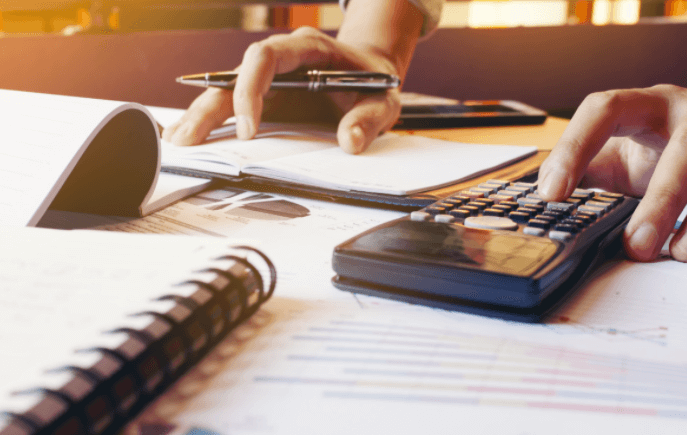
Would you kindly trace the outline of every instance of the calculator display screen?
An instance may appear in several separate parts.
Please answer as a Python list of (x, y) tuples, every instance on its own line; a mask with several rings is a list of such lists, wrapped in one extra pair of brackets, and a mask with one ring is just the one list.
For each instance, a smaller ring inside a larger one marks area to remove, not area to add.
[(397, 224), (362, 236), (354, 241), (352, 249), (396, 257), (415, 263), (431, 263), (450, 267), (455, 266), (523, 277), (530, 276), (544, 265), (558, 252), (561, 244), (548, 238), (527, 236), (513, 232), (472, 229), (457, 225), (440, 224), (429, 222), (402, 221)]

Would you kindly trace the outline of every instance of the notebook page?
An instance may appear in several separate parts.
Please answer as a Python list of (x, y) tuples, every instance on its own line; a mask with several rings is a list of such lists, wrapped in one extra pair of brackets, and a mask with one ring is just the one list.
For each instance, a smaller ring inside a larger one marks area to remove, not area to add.
[(58, 191), (66, 176), (76, 164), (86, 145), (106, 122), (116, 114), (135, 105), (118, 102), (4, 90), (0, 90), (0, 223), (8, 225), (35, 225)]
[(141, 235), (88, 231), (66, 231), (32, 228), (0, 227), (2, 245), (13, 248), (0, 251), (0, 378), (0, 409), (12, 408), (13, 400), (9, 393), (43, 385), (45, 371), (81, 360), (74, 351), (112, 343), (113, 338), (102, 334), (118, 327), (144, 327), (152, 321), (150, 317), (129, 317), (135, 313), (150, 310), (163, 312), (171, 308), (170, 303), (152, 300), (169, 293), (182, 294), (194, 291), (195, 287), (181, 288), (175, 285), (190, 279), (208, 279), (194, 272), (213, 266), (222, 267), (215, 259), (229, 252), (227, 239)]
[(281, 158), (245, 167), (243, 172), (282, 180), (340, 190), (358, 191), (396, 195), (405, 195), (429, 190), (449, 185), (475, 177), (523, 158), (536, 152), (536, 147), (470, 144), (433, 139), (417, 136), (402, 136), (388, 133), (374, 141), (366, 151), (358, 155), (349, 155), (338, 147), (301, 155)]
[(288, 156), (300, 155), (307, 152), (336, 148), (337, 144), (335, 132), (330, 128), (312, 125), (265, 123), (260, 125), (260, 130), (254, 139), (247, 141), (240, 140), (235, 137), (235, 125), (228, 125), (212, 132), (210, 137), (226, 137), (206, 144), (190, 147), (178, 147), (162, 141), (162, 168), (171, 167), (192, 169), (232, 176), (239, 176), (242, 172), (242, 168), (247, 164)]

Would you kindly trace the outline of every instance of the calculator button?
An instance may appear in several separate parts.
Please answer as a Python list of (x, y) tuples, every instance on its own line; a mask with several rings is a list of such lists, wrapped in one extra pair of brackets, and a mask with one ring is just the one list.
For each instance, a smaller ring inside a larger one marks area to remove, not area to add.
[(458, 195), (454, 195), (449, 198), (449, 199), (458, 201), (462, 201), (463, 205), (464, 204), (474, 199), (466, 196)]
[(584, 203), (584, 201), (583, 200), (579, 198), (574, 198), (570, 197), (564, 201), (567, 203), (573, 204), (576, 207)]
[(527, 194), (531, 192), (531, 188), (523, 186), (519, 186), (518, 184), (514, 184), (509, 186), (504, 190), (521, 192), (523, 195)]
[(482, 193), (485, 197), (492, 194), (496, 193), (497, 189), (491, 189), (478, 187), (474, 187), (469, 190), (472, 192)]
[(473, 201), (475, 202), (479, 202), (484, 204), (488, 207), (492, 207), (490, 206), (494, 205), (494, 201), (490, 199), (486, 198), (480, 198)]
[(567, 217), (567, 214), (562, 212), (552, 211), (549, 210), (542, 213), (541, 212), (541, 216), (547, 216), (553, 218), (558, 221), (563, 219)]
[(410, 213), (410, 217), (412, 221), (425, 221), (432, 217), (431, 216), (430, 214), (423, 211), (414, 211)]
[(488, 205), (482, 202), (478, 201), (472, 201), (467, 204), (467, 206), (476, 207), (481, 211), (489, 207), (488, 206)]
[(521, 207), (529, 210), (533, 210), (536, 214), (541, 213), (544, 211), (545, 207), (544, 205), (535, 205), (531, 204), (523, 207)]
[(516, 222), (526, 222), (530, 219), (531, 215), (528, 213), (526, 213), (518, 211), (514, 211), (509, 214), (508, 217), (512, 220)]
[(432, 205), (432, 206), (425, 207), (424, 211), (432, 215), (442, 214), (446, 212), (447, 211), (446, 207), (444, 207), (436, 205)]
[(519, 198), (517, 201), (519, 204), (524, 206), (529, 205), (543, 205), (544, 203), (541, 199), (527, 198)]
[(455, 207), (462, 205), (469, 201), (453, 197), (450, 197), (445, 199), (441, 202), (453, 205)]
[(560, 222), (561, 224), (572, 225), (576, 226), (576, 228), (580, 229), (585, 227), (588, 223), (581, 219), (575, 218), (566, 218), (568, 219), (564, 219)]
[(526, 198), (535, 199), (543, 201), (543, 200), (539, 194), (535, 193), (531, 193), (531, 194), (526, 195)]
[(505, 211), (503, 212), (506, 213), (506, 214), (511, 212), (512, 210), (513, 212), (513, 208), (507, 205), (505, 205), (505, 202), (502, 202), (502, 203), (494, 205), (495, 206), (491, 207), (493, 209)]
[(599, 195), (602, 196), (611, 198), (618, 199), (622, 200), (624, 196), (622, 194), (610, 192), (599, 192)]
[(602, 216), (604, 213), (604, 209), (602, 208), (585, 205), (579, 207), (578, 210), (582, 212), (588, 213), (592, 213), (596, 215), (598, 217)]
[(568, 240), (572, 237), (571, 233), (563, 231), (549, 231), (549, 238), (557, 240), (564, 241)]
[(576, 214), (565, 220), (576, 221), (581, 228), (586, 226), (592, 223), (592, 219), (587, 216), (579, 214)]
[(459, 191), (459, 196), (465, 197), (471, 199), (482, 198), (485, 196), (483, 192), (465, 191), (461, 191), (460, 193)]
[(528, 219), (537, 214), (538, 214), (537, 211), (532, 209), (520, 207), (521, 208), (516, 209), (515, 212), (523, 214), (526, 214), (528, 217)]
[(462, 220), (466, 219), (466, 218), (471, 216), (471, 212), (466, 210), (456, 209), (457, 210), (452, 210), (448, 213), (452, 216), (457, 219)]
[(517, 199), (525, 196), (525, 192), (521, 191), (513, 190), (512, 191), (510, 187), (508, 189), (497, 192), (498, 194), (503, 195), (507, 195), (512, 196), (515, 200)]
[(500, 217), (504, 217), (506, 213), (504, 210), (494, 208), (490, 208), (485, 210), (484, 209), (483, 216)]
[(535, 220), (544, 221), (548, 223), (550, 225), (552, 225), (556, 223), (558, 219), (555, 217), (554, 217), (541, 214), (534, 217)]
[(582, 189), (575, 189), (573, 193), (574, 196), (575, 194), (575, 197), (583, 197), (587, 199), (591, 198), (594, 194), (594, 192), (590, 190)]
[(505, 180), (491, 179), (492, 180), (488, 180), (487, 183), (492, 184), (496, 184), (501, 186), (501, 188), (505, 188), (506, 186), (510, 185), (510, 182)]
[(445, 207), (447, 211), (452, 209), (455, 208), (455, 204), (450, 203), (446, 201), (442, 201), (442, 202), (433, 204), (436, 206)]
[(577, 225), (565, 224), (559, 224), (554, 227), (555, 232), (556, 231), (562, 231), (567, 232), (572, 234), (577, 233), (578, 229)]
[(523, 229), (523, 233), (528, 235), (539, 236), (543, 236), (546, 232), (546, 230), (541, 228), (534, 227), (528, 226)]
[(603, 208), (604, 212), (607, 212), (612, 208), (613, 204), (600, 201), (596, 201), (592, 200), (593, 201), (588, 201), (585, 205), (587, 206)]
[(600, 202), (609, 203), (614, 206), (620, 203), (622, 199), (618, 198), (615, 198), (603, 196), (599, 194), (598, 194), (591, 198), (591, 201), (595, 201)]
[(512, 186), (523, 187), (527, 188), (529, 192), (534, 192), (538, 184), (534, 183), (517, 182), (512, 184), (514, 185)]
[(519, 204), (517, 202), (513, 201), (502, 201), (499, 205), (507, 206), (511, 208), (511, 210), (517, 209), (519, 206)]
[(442, 214), (435, 216), (434, 221), (440, 223), (451, 223), (455, 221), (455, 217), (448, 214)]
[(499, 184), (494, 184), (490, 183), (486, 182), (488, 183), (483, 183), (478, 185), (477, 187), (480, 188), (490, 189), (492, 192), (493, 193), (498, 190), (502, 189), (502, 186)]
[(498, 203), (502, 201), (513, 201), (514, 197), (511, 195), (494, 194), (489, 196), (489, 199), (491, 199), (496, 203)]
[(532, 227), (544, 229), (548, 229), (550, 226), (550, 222), (546, 220), (540, 219), (533, 219), (528, 222), (528, 227)]
[(470, 216), (476, 216), (479, 214), (480, 210), (479, 208), (472, 206), (471, 206), (465, 205), (467, 206), (462, 206), (457, 209), (459, 210), (463, 210), (468, 212), (472, 215)]
[(575, 209), (575, 205), (574, 204), (559, 202), (551, 202), (547, 203), (547, 209), (550, 210), (557, 211), (561, 211), (569, 213), (573, 211)]
[(479, 216), (477, 217), (470, 217), (466, 219), (464, 225), (470, 228), (488, 229), (497, 230), (516, 230), (519, 226), (509, 218), (492, 216)]
[(586, 195), (576, 194), (574, 193), (570, 195), (569, 199), (578, 199), (583, 203), (590, 198)]
[(576, 218), (587, 219), (591, 222), (595, 221), (597, 217), (597, 214), (583, 211), (578, 209), (572, 216), (572, 217)]

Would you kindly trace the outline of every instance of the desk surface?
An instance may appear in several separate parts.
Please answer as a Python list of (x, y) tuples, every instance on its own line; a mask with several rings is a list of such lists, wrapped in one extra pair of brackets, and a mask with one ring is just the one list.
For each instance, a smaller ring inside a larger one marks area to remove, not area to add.
[(460, 142), (491, 144), (503, 144), (525, 146), (537, 146), (540, 151), (550, 151), (554, 146), (568, 124), (569, 120), (549, 116), (543, 125), (538, 125), (461, 128), (452, 129), (418, 130), (407, 133)]

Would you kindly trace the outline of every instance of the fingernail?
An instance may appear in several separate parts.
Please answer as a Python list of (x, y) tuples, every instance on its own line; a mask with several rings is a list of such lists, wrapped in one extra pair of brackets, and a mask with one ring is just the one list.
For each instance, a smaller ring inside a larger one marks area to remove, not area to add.
[(658, 233), (655, 226), (651, 223), (645, 222), (640, 225), (631, 235), (629, 239), (629, 245), (634, 252), (645, 254), (641, 257), (652, 257), (654, 252), (658, 238)]
[(236, 116), (236, 121), (237, 137), (242, 140), (247, 140), (253, 137), (255, 131), (252, 122), (247, 116), (243, 115)]
[(354, 153), (358, 153), (361, 152), (364, 146), (365, 137), (362, 128), (359, 126), (354, 126), (351, 130), (350, 136), (352, 148)]
[(554, 198), (565, 195), (568, 189), (569, 177), (568, 173), (558, 168), (546, 171), (539, 181), (539, 185), (538, 187), (540, 194), (547, 198)]

